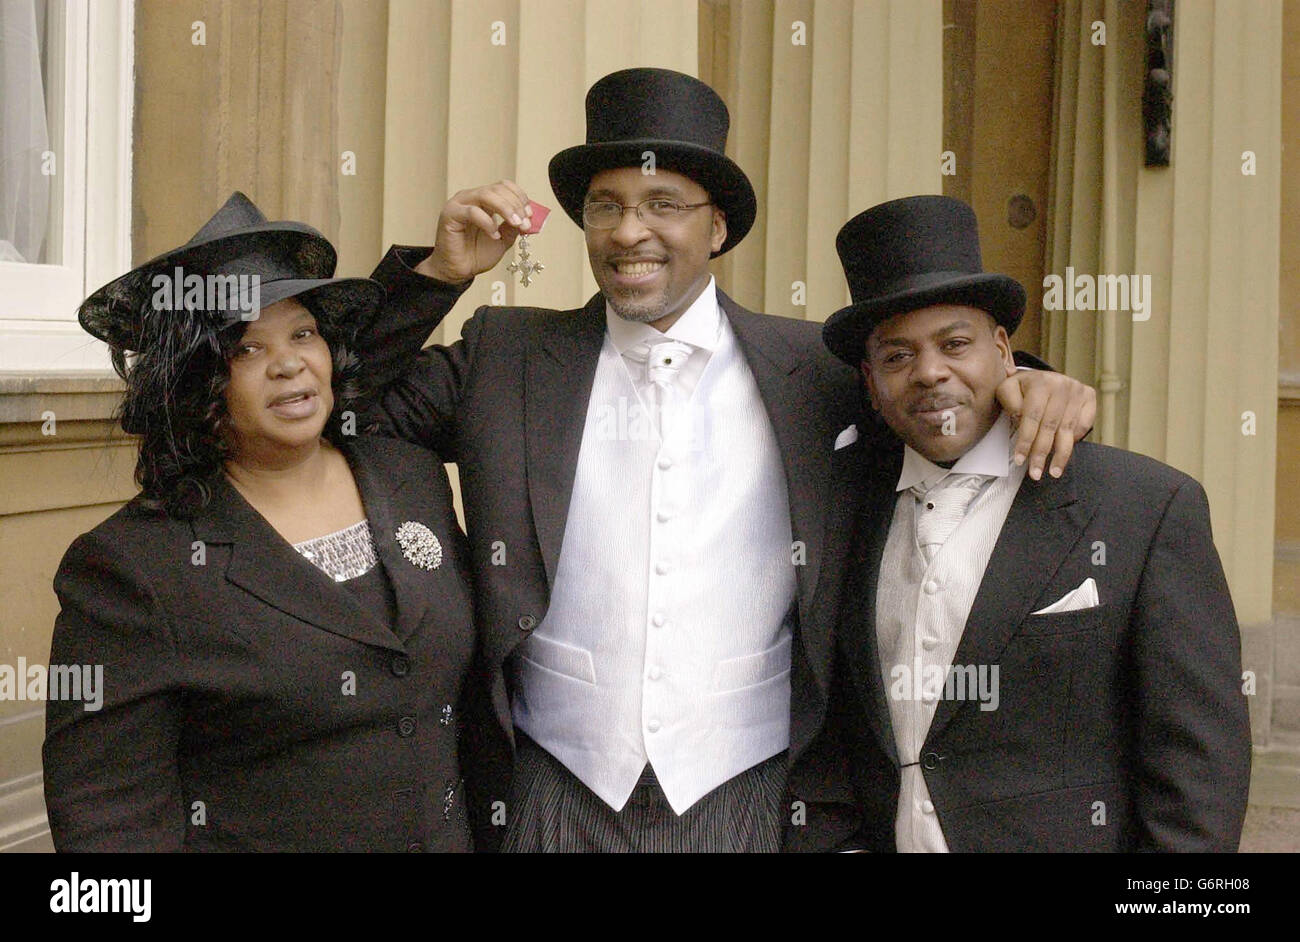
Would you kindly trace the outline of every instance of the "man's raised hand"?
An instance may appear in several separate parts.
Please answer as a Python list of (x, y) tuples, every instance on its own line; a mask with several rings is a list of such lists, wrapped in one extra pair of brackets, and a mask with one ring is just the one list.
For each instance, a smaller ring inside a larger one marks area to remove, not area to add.
[(530, 231), (531, 208), (523, 190), (513, 181), (503, 180), (496, 183), (458, 192), (447, 201), (439, 216), (434, 251), (414, 268), (418, 273), (452, 284), (464, 282), (494, 267), (513, 243), (518, 233)]

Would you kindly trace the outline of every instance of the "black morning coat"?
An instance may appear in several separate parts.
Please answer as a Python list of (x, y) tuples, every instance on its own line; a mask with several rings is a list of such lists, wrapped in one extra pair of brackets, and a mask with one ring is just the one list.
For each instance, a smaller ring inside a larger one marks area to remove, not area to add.
[[(945, 702), (936, 718), (932, 795), (953, 849), (1224, 847), (1239, 835), (1249, 760), (1237, 627), (1209, 530), (1204, 494), (1192, 480), (1145, 458), (1083, 444), (1062, 480), (1025, 481), (989, 567), (958, 657), (1002, 665), (1003, 706), (993, 713)], [(463, 291), (413, 273), (427, 249), (394, 247), (373, 275), (388, 289), (388, 304), (357, 340), (377, 399), (368, 416), (381, 433), (409, 439), (458, 462), (476, 589), (481, 685), (490, 694), (465, 729), (482, 761), (469, 768), (481, 847), (499, 839), (510, 774), (509, 655), (547, 613), (592, 385), (605, 331), (605, 301), (598, 293), (580, 310), (482, 307), (465, 323), (459, 342), (419, 349)], [(807, 553), (797, 568), (797, 627), (793, 658), (786, 850), (890, 849), (899, 777), (874, 659), (874, 579), (902, 449), (885, 427), (863, 412), (856, 373), (825, 350), (818, 323), (752, 313), (719, 292), (718, 298), (757, 382), (782, 454), (794, 537)], [(1095, 574), (1089, 555), (1093, 539), (1109, 540), (1101, 610), (1064, 616), (1028, 616)], [(861, 433), (856, 443), (836, 450), (836, 440), (850, 423)], [(1093, 825), (1098, 800), (1104, 803), (1107, 825)], [(992, 752), (979, 762), (967, 760), (987, 743)], [(1043, 368), (1041, 361), (1017, 353), (1017, 362)], [(950, 749), (942, 736), (971, 736)], [(1087, 805), (1086, 828), (1076, 816)]]
[[(484, 753), (494, 756), (472, 789), (480, 803), (481, 844), (499, 839), (504, 814), (492, 819), (492, 802), (509, 800), (512, 734), (505, 660), (545, 616), (556, 571), (590, 393), (605, 332), (605, 299), (597, 294), (583, 308), (565, 311), (530, 308), (481, 307), (466, 323), (456, 344), (419, 350), (463, 290), (415, 274), (412, 268), (429, 250), (395, 246), (373, 274), (389, 291), (385, 309), (360, 335), (356, 346), (379, 398), (370, 416), (380, 431), (430, 448), (457, 464), (475, 577), (482, 674), (490, 696), (473, 731)], [(792, 710), (789, 754), (791, 798), (805, 803), (791, 811), (786, 844), (792, 848), (825, 846), (838, 840), (840, 827), (823, 834), (808, 825), (822, 805), (841, 808), (851, 800), (847, 778), (828, 775), (804, 761), (823, 721), (831, 679), (833, 623), (838, 607), (839, 568), (848, 550), (827, 527), (827, 515), (837, 499), (831, 464), (837, 434), (854, 422), (859, 408), (856, 373), (831, 355), (822, 343), (819, 323), (751, 313), (720, 292), (718, 298), (753, 373), (783, 457), (793, 537), (806, 551), (796, 572), (798, 618), (792, 668)]]
[[(97, 712), (69, 700), (48, 702), (44, 765), (46, 800), (55, 847), (61, 851), (167, 851), (184, 850), (345, 851), (470, 850), (470, 833), (457, 754), (461, 695), (474, 647), (468, 558), (442, 463), (425, 450), (392, 439), (361, 437), (344, 447), (397, 602), (396, 624), (360, 607), (352, 594), (301, 557), (223, 478), (207, 508), (191, 521), (176, 520), (146, 509), (137, 498), (71, 545), (54, 583), (62, 608), (54, 629), (51, 663), (103, 665), (104, 702)], [(441, 543), (441, 564), (420, 569), (405, 557), (394, 533), (407, 520), (426, 526)]]
[[(950, 851), (1237, 851), (1246, 807), (1251, 757), (1246, 697), (1243, 693), (1238, 624), (1211, 533), (1206, 493), (1194, 479), (1150, 458), (1079, 441), (1061, 480), (1023, 480), (1000, 533), (953, 657), (953, 665), (999, 666), (998, 708), (983, 711), (977, 698), (940, 700), (917, 760)], [(842, 756), (854, 783), (862, 829), (847, 845), (879, 851), (893, 851), (900, 770), (874, 625), (877, 581), (894, 508), (902, 454), (900, 443), (874, 459), (859, 442), (835, 456), (845, 476), (868, 482), (855, 505), (841, 504), (838, 526), (855, 530), (854, 555), (846, 576), (831, 713), (825, 728), (826, 754)], [(1099, 606), (1057, 614), (1032, 614), (1062, 598), (1090, 577), (1098, 584)]]

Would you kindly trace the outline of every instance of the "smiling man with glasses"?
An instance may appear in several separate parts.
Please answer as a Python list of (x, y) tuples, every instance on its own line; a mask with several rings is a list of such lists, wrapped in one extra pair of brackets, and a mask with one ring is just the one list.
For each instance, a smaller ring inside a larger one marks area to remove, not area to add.
[[(704, 188), (683, 174), (661, 169), (653, 175), (644, 174), (638, 166), (603, 170), (593, 175), (582, 215), (590, 263), (603, 296), (618, 316), (628, 321), (648, 324), (665, 334), (710, 282), (708, 260), (726, 236), (726, 213), (712, 204)], [(705, 207), (712, 207), (711, 213), (695, 212)]]
[[(756, 196), (743, 171), (724, 154), (729, 117), (722, 99), (696, 78), (662, 69), (629, 69), (598, 80), (587, 96), (587, 142), (558, 153), (549, 166), (556, 200), (583, 230), (599, 293), (580, 310), (480, 307), (453, 345), (418, 349), (471, 277), (494, 266), (526, 223), (527, 197), (508, 181), (459, 193), (444, 208), (433, 253), (395, 249), (374, 275), (389, 289), (389, 306), (357, 340), (379, 395), (371, 417), (388, 433), (430, 446), (458, 465), (474, 565), (481, 657), (492, 691), (484, 722), (461, 722), (466, 752), (495, 754), (495, 765), (463, 761), (483, 841), (519, 851), (777, 851), (823, 843), (806, 826), (809, 804), (845, 797), (848, 782), (805, 754), (825, 715), (843, 536), (828, 521), (836, 490), (830, 463), (836, 436), (857, 417), (856, 375), (821, 346), (819, 324), (748, 312), (716, 288), (708, 263), (741, 241), (756, 219)], [(1079, 384), (1055, 374), (1021, 374), (1000, 393), (1044, 405), (1071, 441), (1090, 425), (1089, 407), (1064, 414)], [(806, 776), (795, 803), (786, 798), (788, 777)], [(1039, 462), (1052, 448), (1050, 433), (1035, 444)]]

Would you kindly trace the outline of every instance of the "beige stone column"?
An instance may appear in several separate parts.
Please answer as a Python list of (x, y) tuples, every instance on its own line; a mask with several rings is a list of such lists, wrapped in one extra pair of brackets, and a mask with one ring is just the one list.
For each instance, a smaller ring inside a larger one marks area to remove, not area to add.
[(431, 244), (434, 238), (438, 211), (447, 194), (447, 154), (448, 88), (450, 80), (450, 0), (389, 0), (386, 59), (375, 67), (385, 76), (382, 223), (381, 249), (393, 243)]
[[(340, 62), (338, 71), (337, 152), (334, 156), (338, 185), (339, 226), (336, 243), (339, 255), (338, 276), (368, 276), (387, 244), (383, 242), (387, 77), (386, 64), (389, 33), (388, 4), (364, 0), (339, 0), (339, 34)], [(405, 92), (400, 87), (393, 92), (399, 96)]]
[[(1142, 167), (1141, 102), (1143, 19), (1139, 5), (1106, 0), (1072, 0), (1063, 7), (1058, 40), (1058, 97), (1051, 260), (1053, 272), (1149, 275), (1152, 287), (1149, 320), (1135, 320), (1125, 312), (1048, 313), (1046, 353), (1059, 366), (1098, 385), (1103, 403), (1097, 433), (1102, 440), (1159, 458), (1199, 479), (1209, 495), (1215, 535), (1246, 642), (1248, 669), (1267, 675), (1271, 657), (1271, 634), (1278, 370), (1281, 61), (1282, 5), (1276, 0), (1183, 0), (1176, 5), (1171, 166)], [(1257, 743), (1268, 727), (1268, 694), (1265, 689), (1253, 700)], [(1090, 39), (1094, 21), (1105, 21), (1107, 47), (1096, 47)]]
[(335, 240), (339, 228), (337, 124), (340, 7), (335, 0), (265, 0), (256, 4), (222, 0), (140, 0), (136, 5), (137, 28), (133, 251), (140, 262), (188, 239), (234, 189), (246, 192), (269, 218), (307, 221)]
[[(1049, 208), (1048, 273), (1065, 277), (1067, 268), (1093, 277), (1100, 273), (1134, 273), (1134, 201), (1140, 176), (1159, 184), (1162, 170), (1142, 171), (1141, 93), (1145, 58), (1143, 5), (1097, 0), (1071, 0), (1061, 6), (1057, 20), (1055, 130), (1052, 160), (1052, 200)], [(1108, 444), (1123, 444), (1127, 427), (1128, 384), (1120, 377), (1127, 377), (1132, 318), (1126, 313), (1048, 311), (1043, 314), (1043, 347), (1046, 358), (1060, 369), (1098, 386), (1099, 416), (1094, 438)], [(1104, 45), (1094, 44), (1098, 22), (1105, 25)]]
[[(1271, 617), (1279, 297), (1281, 5), (1273, 0), (1245, 0), (1237, 4), (1185, 3), (1178, 6), (1174, 115), (1173, 190), (1168, 204), (1157, 194), (1150, 213), (1168, 221), (1170, 238), (1162, 248), (1138, 242), (1138, 264), (1155, 268), (1168, 257), (1170, 287), (1167, 319), (1134, 326), (1130, 447), (1159, 455), (1203, 481), (1210, 495), (1216, 534), (1242, 624), (1262, 623)], [(1254, 156), (1254, 174), (1243, 174), (1245, 152)], [(1148, 214), (1143, 191), (1139, 189), (1138, 218)], [(1150, 363), (1166, 359), (1169, 368), (1147, 371)]]
[[(941, 3), (816, 0), (757, 0), (724, 5), (727, 47), (712, 57), (708, 79), (727, 101), (732, 113), (731, 156), (747, 171), (759, 194), (759, 217), (749, 237), (717, 266), (720, 283), (743, 304), (770, 313), (820, 320), (848, 301), (848, 292), (834, 248), (835, 233), (850, 216), (880, 201), (910, 194), (940, 192), (943, 111)], [(798, 304), (795, 282), (805, 285), (805, 303)]]

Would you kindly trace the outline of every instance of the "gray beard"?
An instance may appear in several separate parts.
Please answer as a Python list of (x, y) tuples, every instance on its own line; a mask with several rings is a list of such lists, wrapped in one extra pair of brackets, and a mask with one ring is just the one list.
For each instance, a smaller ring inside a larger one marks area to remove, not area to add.
[(626, 321), (637, 323), (652, 323), (662, 318), (664, 314), (663, 309), (651, 310), (636, 306), (628, 308), (621, 307), (611, 299), (607, 298), (610, 307), (618, 317)]

